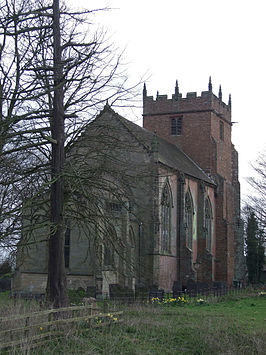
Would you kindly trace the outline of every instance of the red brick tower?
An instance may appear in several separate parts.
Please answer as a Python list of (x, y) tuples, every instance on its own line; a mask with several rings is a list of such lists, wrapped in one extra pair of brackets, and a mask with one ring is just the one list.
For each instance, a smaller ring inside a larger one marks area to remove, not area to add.
[(179, 92), (178, 83), (176, 82), (175, 92), (169, 100), (166, 95), (157, 95), (155, 101), (152, 96), (147, 96), (146, 86), (144, 84), (143, 97), (143, 127), (151, 131), (157, 131), (158, 135), (178, 146), (196, 162), (204, 171), (215, 179), (217, 185), (215, 214), (216, 220), (216, 247), (215, 270), (215, 280), (231, 284), (235, 278), (235, 267), (235, 258), (238, 241), (241, 236), (239, 231), (240, 225), (240, 198), (238, 176), (238, 157), (231, 140), (231, 97), (226, 105), (222, 100), (222, 92), (220, 86), (218, 97), (212, 93), (212, 84), (210, 78), (208, 91), (203, 91), (199, 97), (195, 92), (188, 93), (184, 99)]

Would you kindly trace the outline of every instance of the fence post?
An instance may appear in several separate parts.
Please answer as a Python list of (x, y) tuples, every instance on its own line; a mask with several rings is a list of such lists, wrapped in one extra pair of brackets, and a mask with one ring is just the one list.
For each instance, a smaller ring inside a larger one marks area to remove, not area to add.
[(77, 313), (73, 308), (72, 313), (72, 318), (75, 318), (75, 316)]
[[(92, 307), (93, 309), (93, 304), (92, 304), (88, 311), (88, 315), (91, 316), (93, 313), (94, 313)], [(90, 316), (89, 320), (89, 325), (91, 328), (92, 323), (92, 319)]]
[[(28, 327), (29, 325), (29, 317), (26, 317), (25, 320), (25, 327)], [(24, 333), (24, 336), (27, 337), (29, 333), (29, 331), (27, 328)]]
[[(49, 313), (48, 316), (48, 322), (51, 322), (53, 318), (53, 313)], [(50, 333), (51, 327), (51, 325), (48, 326), (48, 330)]]

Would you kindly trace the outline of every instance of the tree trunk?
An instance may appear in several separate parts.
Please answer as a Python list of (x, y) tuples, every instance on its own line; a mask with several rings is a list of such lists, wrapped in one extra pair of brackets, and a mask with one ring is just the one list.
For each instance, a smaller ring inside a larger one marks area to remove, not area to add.
[(51, 211), (51, 226), (49, 242), (49, 252), (48, 271), (47, 292), (48, 300), (52, 303), (54, 307), (61, 307), (67, 305), (66, 282), (66, 278), (64, 260), (64, 176), (63, 178), (65, 157), (64, 144), (64, 126), (63, 85), (62, 79), (63, 75), (61, 52), (60, 17), (59, 0), (53, 0), (53, 24), (54, 58), (54, 92), (53, 113), (51, 125), (52, 138), (57, 142), (52, 144), (51, 179), (52, 180), (51, 187), (50, 205)]

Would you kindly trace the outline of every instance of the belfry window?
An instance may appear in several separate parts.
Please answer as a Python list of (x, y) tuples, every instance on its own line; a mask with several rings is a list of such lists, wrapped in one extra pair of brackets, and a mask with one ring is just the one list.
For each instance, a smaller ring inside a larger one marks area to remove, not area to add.
[(162, 192), (161, 205), (161, 247), (162, 251), (166, 252), (170, 252), (170, 193), (169, 189), (167, 185), (166, 184)]
[(210, 251), (211, 251), (212, 243), (212, 209), (211, 204), (209, 199), (208, 197), (205, 201), (205, 226), (206, 244), (206, 248)]
[(190, 191), (187, 191), (185, 198), (185, 220), (186, 240), (187, 248), (192, 249), (193, 233), (193, 202), (192, 197)]
[(180, 116), (176, 118), (172, 118), (171, 121), (171, 135), (181, 135), (182, 133), (182, 116)]

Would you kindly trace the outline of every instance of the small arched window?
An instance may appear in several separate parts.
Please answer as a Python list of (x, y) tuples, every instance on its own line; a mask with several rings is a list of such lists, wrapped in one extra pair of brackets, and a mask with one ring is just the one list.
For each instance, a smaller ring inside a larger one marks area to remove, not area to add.
[(212, 243), (212, 209), (210, 201), (208, 197), (205, 201), (205, 226), (206, 244), (206, 248), (210, 251), (211, 251)]
[(166, 252), (170, 252), (170, 209), (171, 205), (170, 200), (171, 202), (170, 195), (170, 191), (168, 185), (166, 184), (163, 189), (162, 193), (161, 204), (161, 243), (162, 251)]
[(189, 190), (188, 190), (185, 197), (185, 221), (186, 239), (187, 247), (190, 249), (192, 249), (193, 234), (193, 202), (191, 194)]

